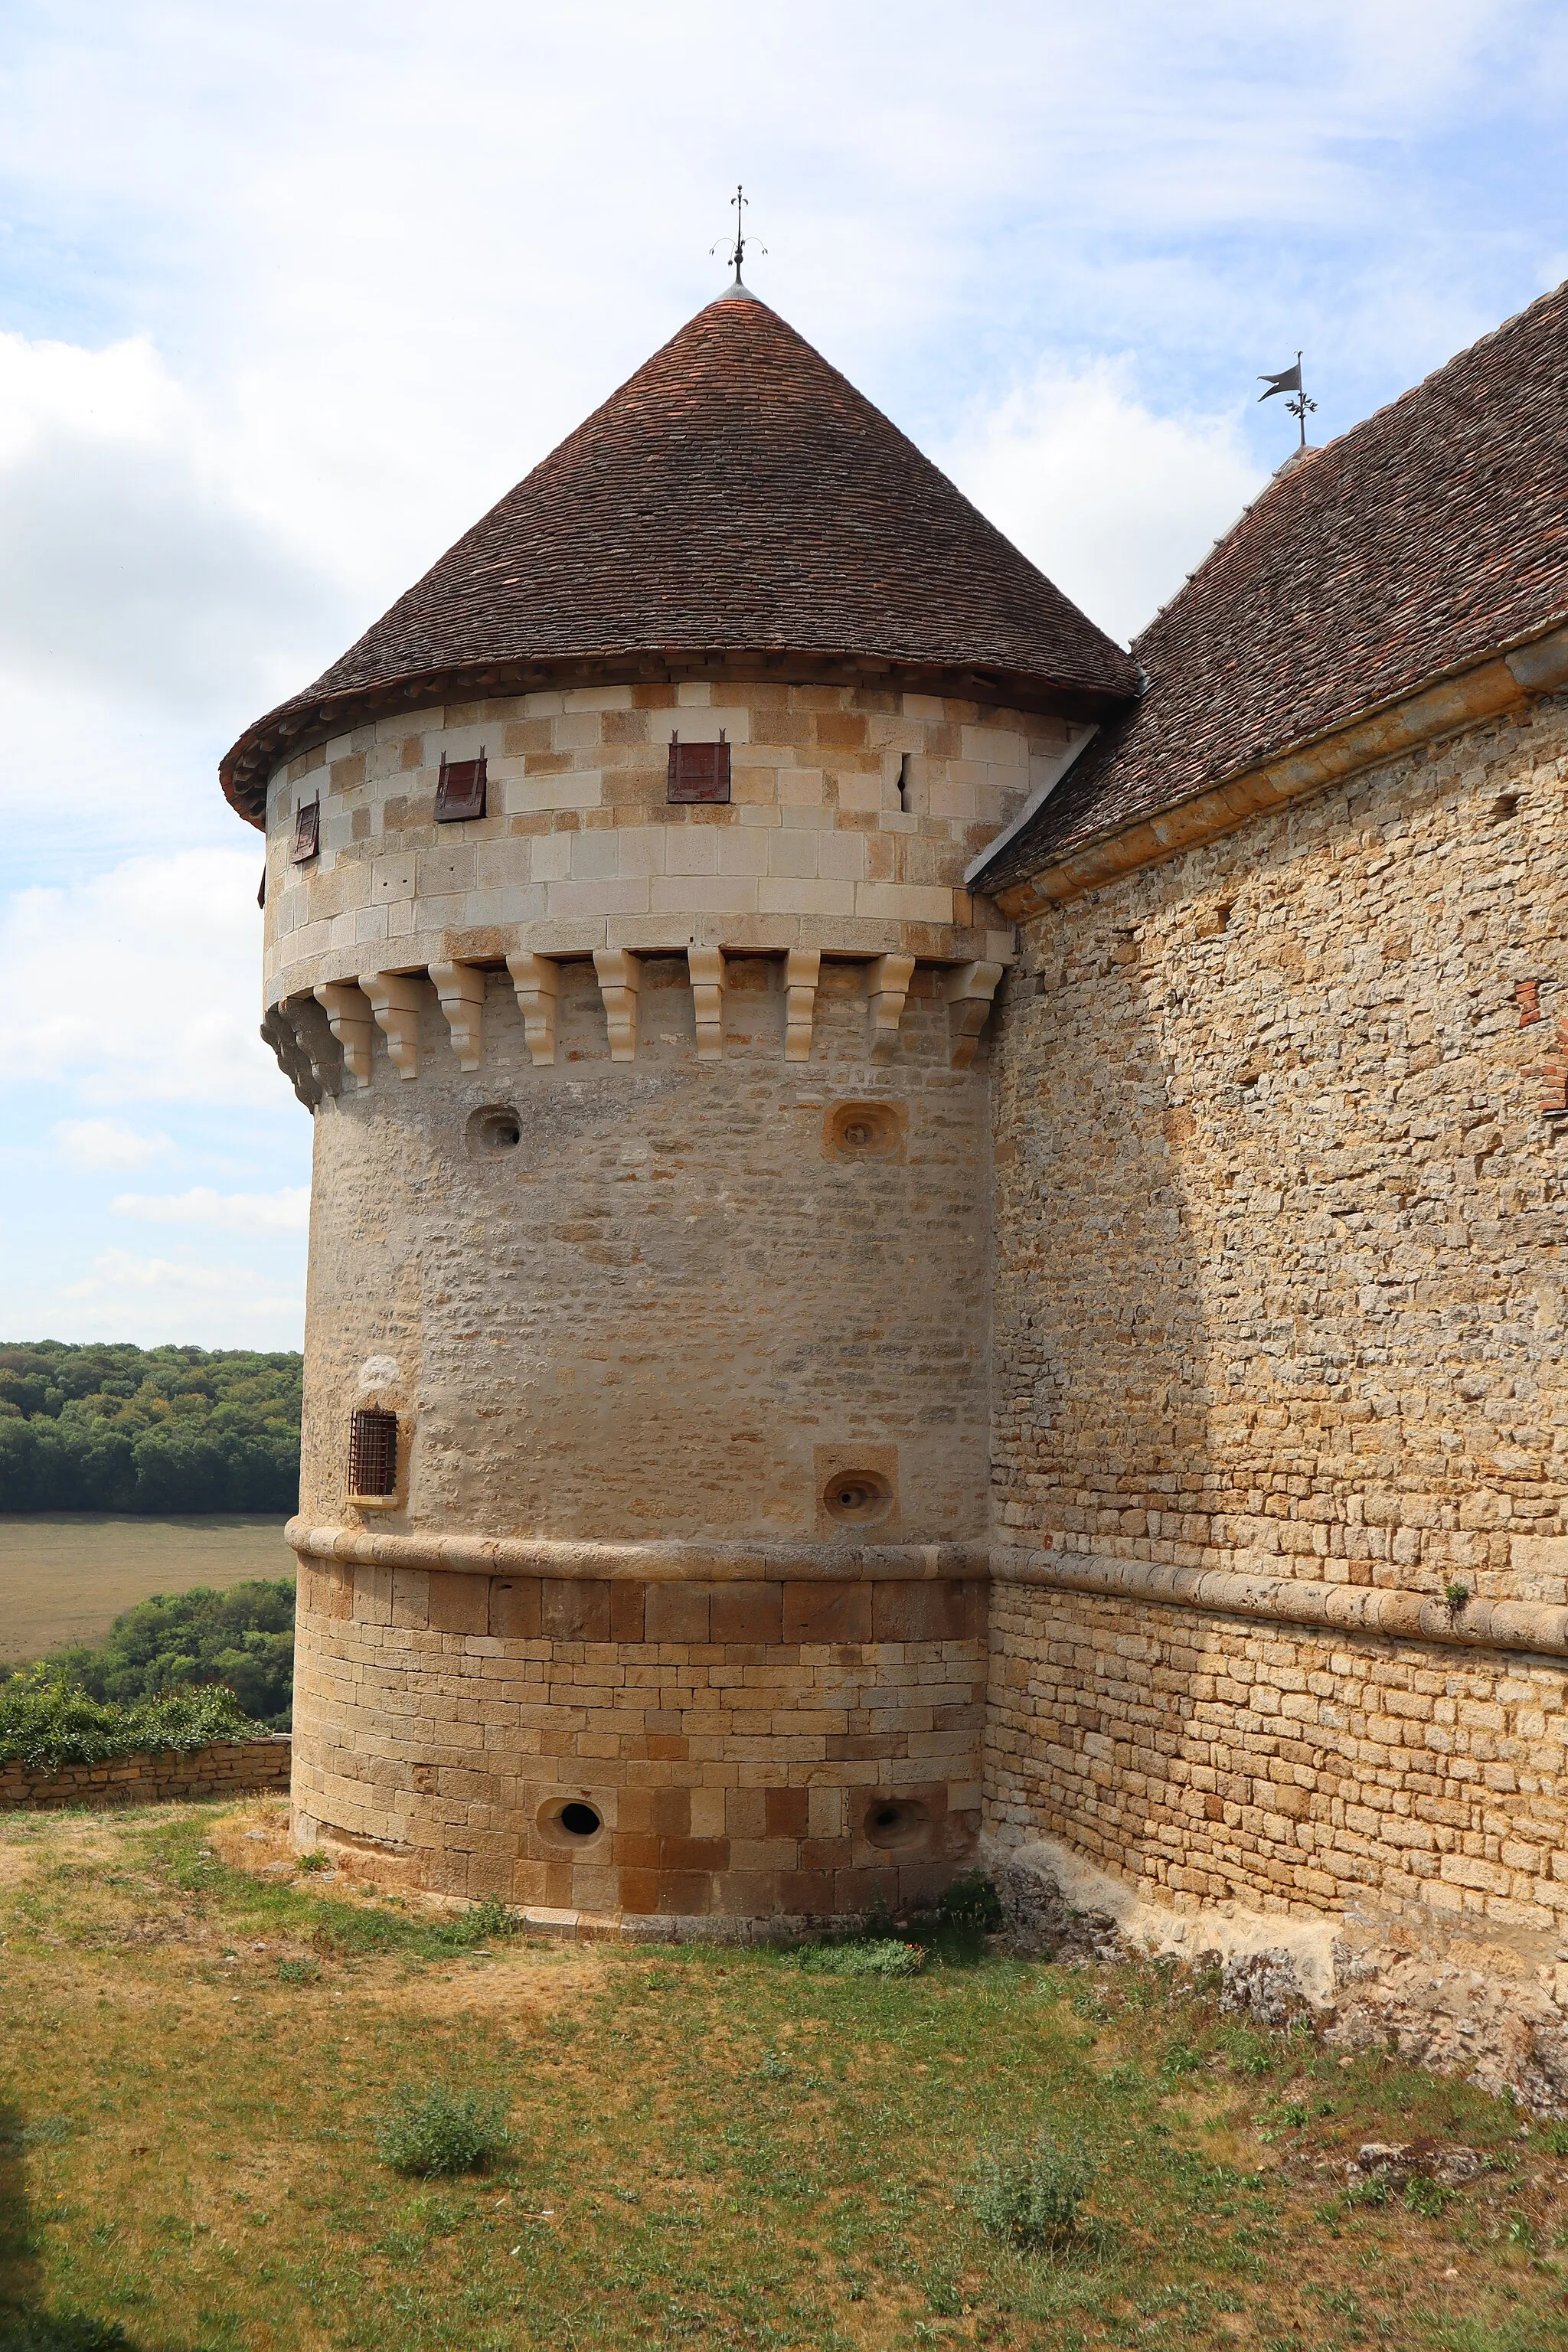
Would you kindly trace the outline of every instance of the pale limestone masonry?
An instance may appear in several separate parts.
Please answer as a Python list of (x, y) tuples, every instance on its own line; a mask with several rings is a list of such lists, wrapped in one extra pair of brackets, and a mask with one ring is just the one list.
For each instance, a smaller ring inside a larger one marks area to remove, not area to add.
[[(714, 709), (690, 688), (541, 695), (469, 713), (426, 712), (291, 762), (270, 803), (268, 1034), (317, 1110), (302, 1490), (294, 1788), (297, 1828), (385, 1878), (575, 1916), (650, 1921), (795, 1919), (928, 1896), (973, 1857), (978, 1832), (984, 1675), (991, 1171), (986, 1021), (1014, 934), (962, 887), (965, 862), (1070, 740), (1067, 726), (868, 690), (757, 687)], [(667, 740), (672, 727), (734, 746), (732, 805), (668, 806)], [(383, 1500), (348, 1497), (349, 1414), (363, 1406), (398, 1416), (398, 1490)], [(487, 819), (435, 828), (438, 762), (487, 747)], [(301, 869), (288, 861), (298, 805), (321, 793), (321, 856)], [(560, 1820), (566, 1803), (588, 1805), (598, 1827), (574, 1835)]]
[[(689, 944), (756, 954), (802, 950), (868, 958), (891, 951), (952, 964), (1011, 955), (1012, 927), (963, 887), (963, 868), (1084, 734), (1082, 726), (911, 694), (847, 687), (692, 684), (570, 688), (384, 719), (299, 755), (275, 774), (268, 794), (266, 986), (269, 1004), (374, 971), (395, 973), (530, 952), (540, 956), (685, 951)], [(722, 730), (732, 749), (730, 805), (668, 805), (665, 788), (669, 738), (714, 742)], [(436, 825), (433, 812), (440, 759), (470, 760), (485, 751), (489, 804), (483, 821)], [(320, 858), (300, 868), (289, 862), (295, 810), (321, 796)]]
[[(500, 1576), (301, 1563), (300, 1688), (310, 1695), (310, 1734), (299, 1737), (294, 1802), (307, 1838), (322, 1824), (370, 1874), (447, 1894), (498, 1896), (539, 1910), (603, 1918), (763, 1920), (838, 1913), (933, 1895), (973, 1853), (979, 1802), (977, 1763), (986, 1673), (984, 1580), (731, 1579), (721, 1583)], [(577, 1838), (561, 1826), (562, 1806), (589, 1799), (603, 1826)], [(892, 1800), (913, 1833), (889, 1839), (877, 1824)]]
[(994, 1650), (987, 1815), (1005, 1838), (1039, 1825), (1184, 1903), (1237, 1897), (1305, 1911), (1362, 1899), (1550, 1927), (1568, 1910), (1563, 1726), (1568, 1581), (1568, 1390), (1563, 1262), (1568, 1044), (1562, 842), (1568, 777), (1568, 709), (1547, 698), (1068, 901), (1025, 926), (1023, 964), (1008, 983), (998, 1061)]

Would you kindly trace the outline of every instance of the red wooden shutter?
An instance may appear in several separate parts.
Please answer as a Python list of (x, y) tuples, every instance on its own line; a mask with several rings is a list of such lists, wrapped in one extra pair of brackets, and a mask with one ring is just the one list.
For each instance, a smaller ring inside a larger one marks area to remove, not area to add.
[(717, 742), (687, 744), (673, 735), (669, 745), (667, 799), (669, 803), (729, 803), (731, 797), (731, 749), (722, 731)]
[(372, 1409), (353, 1412), (351, 1421), (349, 1487), (352, 1495), (383, 1498), (395, 1494), (397, 1479), (397, 1418), (392, 1412)]
[(438, 781), (435, 810), (436, 823), (448, 823), (483, 818), (486, 814), (487, 788), (487, 755), (482, 748), (476, 760), (450, 763), (443, 753)]
[(310, 803), (301, 803), (297, 810), (291, 860), (297, 866), (318, 856), (320, 845), (320, 794)]

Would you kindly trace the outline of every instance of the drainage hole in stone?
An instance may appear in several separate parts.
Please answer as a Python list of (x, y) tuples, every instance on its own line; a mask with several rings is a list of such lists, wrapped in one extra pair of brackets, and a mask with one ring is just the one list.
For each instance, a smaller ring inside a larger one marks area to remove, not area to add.
[(884, 1849), (907, 1845), (920, 1839), (929, 1822), (929, 1810), (919, 1799), (875, 1799), (865, 1815), (865, 1834), (872, 1845)]
[(595, 1835), (602, 1826), (602, 1817), (593, 1805), (574, 1800), (563, 1806), (559, 1816), (561, 1827), (573, 1837), (586, 1838)]
[(519, 1145), (521, 1134), (521, 1122), (516, 1111), (509, 1107), (486, 1107), (475, 1112), (468, 1121), (467, 1135), (470, 1150), (480, 1156), (501, 1155)]
[(873, 1471), (850, 1470), (839, 1472), (828, 1482), (822, 1499), (828, 1515), (840, 1522), (866, 1524), (881, 1518), (890, 1507), (892, 1497), (890, 1483), (882, 1474)]

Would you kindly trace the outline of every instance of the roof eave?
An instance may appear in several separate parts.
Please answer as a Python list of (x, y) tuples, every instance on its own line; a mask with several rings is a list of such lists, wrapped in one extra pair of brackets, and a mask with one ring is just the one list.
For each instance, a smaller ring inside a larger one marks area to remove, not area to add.
[[(1268, 759), (1207, 780), (1166, 805), (1079, 840), (998, 882), (984, 865), (972, 870), (971, 887), (987, 893), (1011, 919), (1019, 920), (1236, 829), (1258, 814), (1328, 788), (1352, 775), (1498, 715), (1525, 700), (1568, 688), (1568, 626), (1560, 616), (1464, 663), (1453, 665), (1327, 729), (1282, 747)], [(997, 863), (1009, 847), (1017, 865), (1016, 841), (997, 844)]]
[(1045, 677), (996, 665), (928, 662), (906, 656), (825, 649), (668, 647), (650, 651), (470, 660), (298, 698), (263, 716), (244, 731), (219, 763), (220, 782), (231, 806), (252, 825), (264, 826), (267, 782), (279, 761), (381, 719), (439, 707), (579, 685), (675, 684), (703, 678), (893, 688), (984, 705), (1100, 722), (1127, 709), (1134, 696), (1100, 678)]

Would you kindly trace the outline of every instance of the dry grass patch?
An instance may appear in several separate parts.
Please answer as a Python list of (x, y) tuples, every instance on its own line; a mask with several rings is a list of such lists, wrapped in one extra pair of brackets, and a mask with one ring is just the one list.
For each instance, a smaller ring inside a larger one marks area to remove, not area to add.
[[(412, 2352), (552, 2347), (905, 2352), (925, 2346), (1253, 2347), (1258, 2352), (1347, 2352), (1381, 2342), (1432, 2352), (1568, 2352), (1560, 2234), (1568, 2234), (1568, 2151), (1500, 2105), (1375, 2057), (1344, 2067), (1309, 2035), (1249, 2033), (1159, 1970), (1066, 1970), (952, 1948), (905, 1981), (813, 1975), (777, 1953), (528, 1944), (501, 1915), (477, 1923), (340, 1883), (258, 1872), (278, 1810), (266, 1804), (0, 1825), (0, 1853), (26, 1863), (0, 1872), (0, 2340), (153, 2352)], [(972, 2190), (987, 2156), (1045, 2135), (1085, 2148), (1093, 2174), (1075, 2229), (1042, 2249), (1009, 2244), (981, 2225)], [(475, 2174), (405, 2179), (379, 2158), (376, 2134), (401, 2091), (436, 2085), (506, 2109), (507, 2144)], [(1423, 2134), (1481, 2149), (1490, 2168), (1433, 2212), (1345, 2199), (1345, 2160), (1362, 2140)]]

